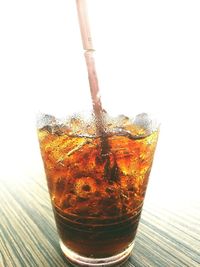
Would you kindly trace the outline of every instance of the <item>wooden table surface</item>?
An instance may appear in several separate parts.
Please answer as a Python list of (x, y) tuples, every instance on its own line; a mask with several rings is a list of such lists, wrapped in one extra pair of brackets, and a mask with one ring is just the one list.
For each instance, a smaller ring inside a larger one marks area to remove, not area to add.
[[(44, 178), (39, 179), (32, 178), (20, 181), (10, 182), (9, 180), (0, 182), (0, 267), (61, 267), (70, 266), (65, 259), (60, 249), (55, 225), (49, 197), (47, 190), (46, 183)], [(128, 262), (124, 264), (124, 267), (145, 267), (149, 266), (158, 267), (182, 267), (186, 266), (191, 267), (195, 267), (200, 266), (200, 203), (195, 202), (189, 205), (184, 205), (177, 207), (166, 208), (158, 203), (152, 203), (146, 199), (133, 253)]]

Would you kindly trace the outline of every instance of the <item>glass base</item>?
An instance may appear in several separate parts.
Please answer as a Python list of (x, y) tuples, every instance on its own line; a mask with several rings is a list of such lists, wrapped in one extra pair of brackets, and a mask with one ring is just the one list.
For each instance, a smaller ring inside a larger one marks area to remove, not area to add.
[(62, 251), (69, 262), (74, 266), (84, 266), (82, 267), (89, 266), (97, 267), (100, 266), (107, 266), (105, 267), (114, 266), (120, 266), (126, 262), (130, 256), (131, 253), (134, 245), (134, 242), (130, 244), (128, 248), (119, 254), (116, 255), (111, 257), (103, 258), (90, 258), (81, 256), (78, 254), (74, 252), (65, 246), (63, 242), (60, 239), (60, 246)]

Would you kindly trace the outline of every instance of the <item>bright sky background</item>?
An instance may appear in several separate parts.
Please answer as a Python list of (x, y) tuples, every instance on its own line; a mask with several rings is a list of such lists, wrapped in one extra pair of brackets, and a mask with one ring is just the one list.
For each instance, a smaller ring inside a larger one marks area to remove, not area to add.
[[(200, 143), (199, 139), (200, 127), (200, 96), (200, 0), (141, 1), (129, 0), (89, 0), (88, 4), (96, 55), (102, 98), (105, 107), (109, 112), (130, 114), (134, 115), (139, 112), (152, 112), (157, 114), (161, 123), (161, 132), (151, 177), (149, 194), (154, 195), (156, 200), (167, 202), (175, 199), (177, 203), (188, 198), (196, 198), (200, 201), (199, 191), (200, 185)], [(68, 113), (90, 107), (90, 100), (88, 83), (77, 19), (75, 0), (37, 0), (33, 1), (21, 0), (1, 0), (0, 5), (0, 115), (1, 119), (0, 144), (0, 179), (22, 179), (31, 175), (41, 175), (42, 169), (35, 128), (35, 116), (38, 111), (55, 111)]]

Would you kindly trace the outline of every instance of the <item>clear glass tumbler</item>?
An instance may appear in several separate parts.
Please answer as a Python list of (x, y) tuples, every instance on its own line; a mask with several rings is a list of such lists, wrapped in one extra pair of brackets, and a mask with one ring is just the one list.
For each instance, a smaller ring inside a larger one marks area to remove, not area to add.
[[(52, 100), (44, 102), (43, 111), (38, 118), (38, 136), (50, 195), (62, 251), (71, 263), (76, 266), (119, 266), (128, 259), (132, 250), (139, 221), (157, 142), (159, 130), (159, 126), (156, 121), (147, 111), (151, 111), (151, 98), (143, 100), (144, 94), (151, 96), (144, 90), (133, 90), (134, 84), (132, 76), (133, 71), (131, 67), (134, 63), (134, 51), (130, 49), (131, 40), (132, 18), (131, 13), (132, 1), (93, 1), (88, 1), (88, 10), (92, 31), (99, 53), (94, 54), (93, 50), (89, 52), (93, 62), (97, 59), (97, 74), (95, 68), (95, 80), (98, 76), (100, 89), (98, 95), (101, 94), (101, 104), (100, 117), (98, 117), (89, 94), (89, 84), (87, 80), (87, 71), (82, 50), (81, 38), (76, 40), (80, 46), (80, 52), (75, 45), (70, 64), (78, 66), (71, 69), (71, 75), (78, 78), (70, 83), (68, 91), (62, 93), (57, 90)], [(73, 26), (75, 32), (79, 33), (78, 21)], [(70, 8), (76, 8), (76, 4)], [(123, 13), (123, 19), (119, 19)]]

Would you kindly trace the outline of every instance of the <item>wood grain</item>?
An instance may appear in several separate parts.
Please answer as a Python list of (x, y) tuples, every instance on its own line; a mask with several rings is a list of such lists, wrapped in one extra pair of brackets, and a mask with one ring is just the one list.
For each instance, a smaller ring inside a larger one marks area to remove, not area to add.
[[(61, 267), (70, 266), (63, 256), (59, 246), (58, 239), (49, 197), (47, 190), (45, 179), (29, 179), (13, 182), (8, 181), (0, 182), (0, 267)], [(124, 267), (182, 267), (186, 266), (191, 267), (196, 267), (200, 266), (200, 203), (193, 203), (193, 205), (179, 209), (168, 209), (149, 202), (145, 203), (133, 253), (131, 257)]]

